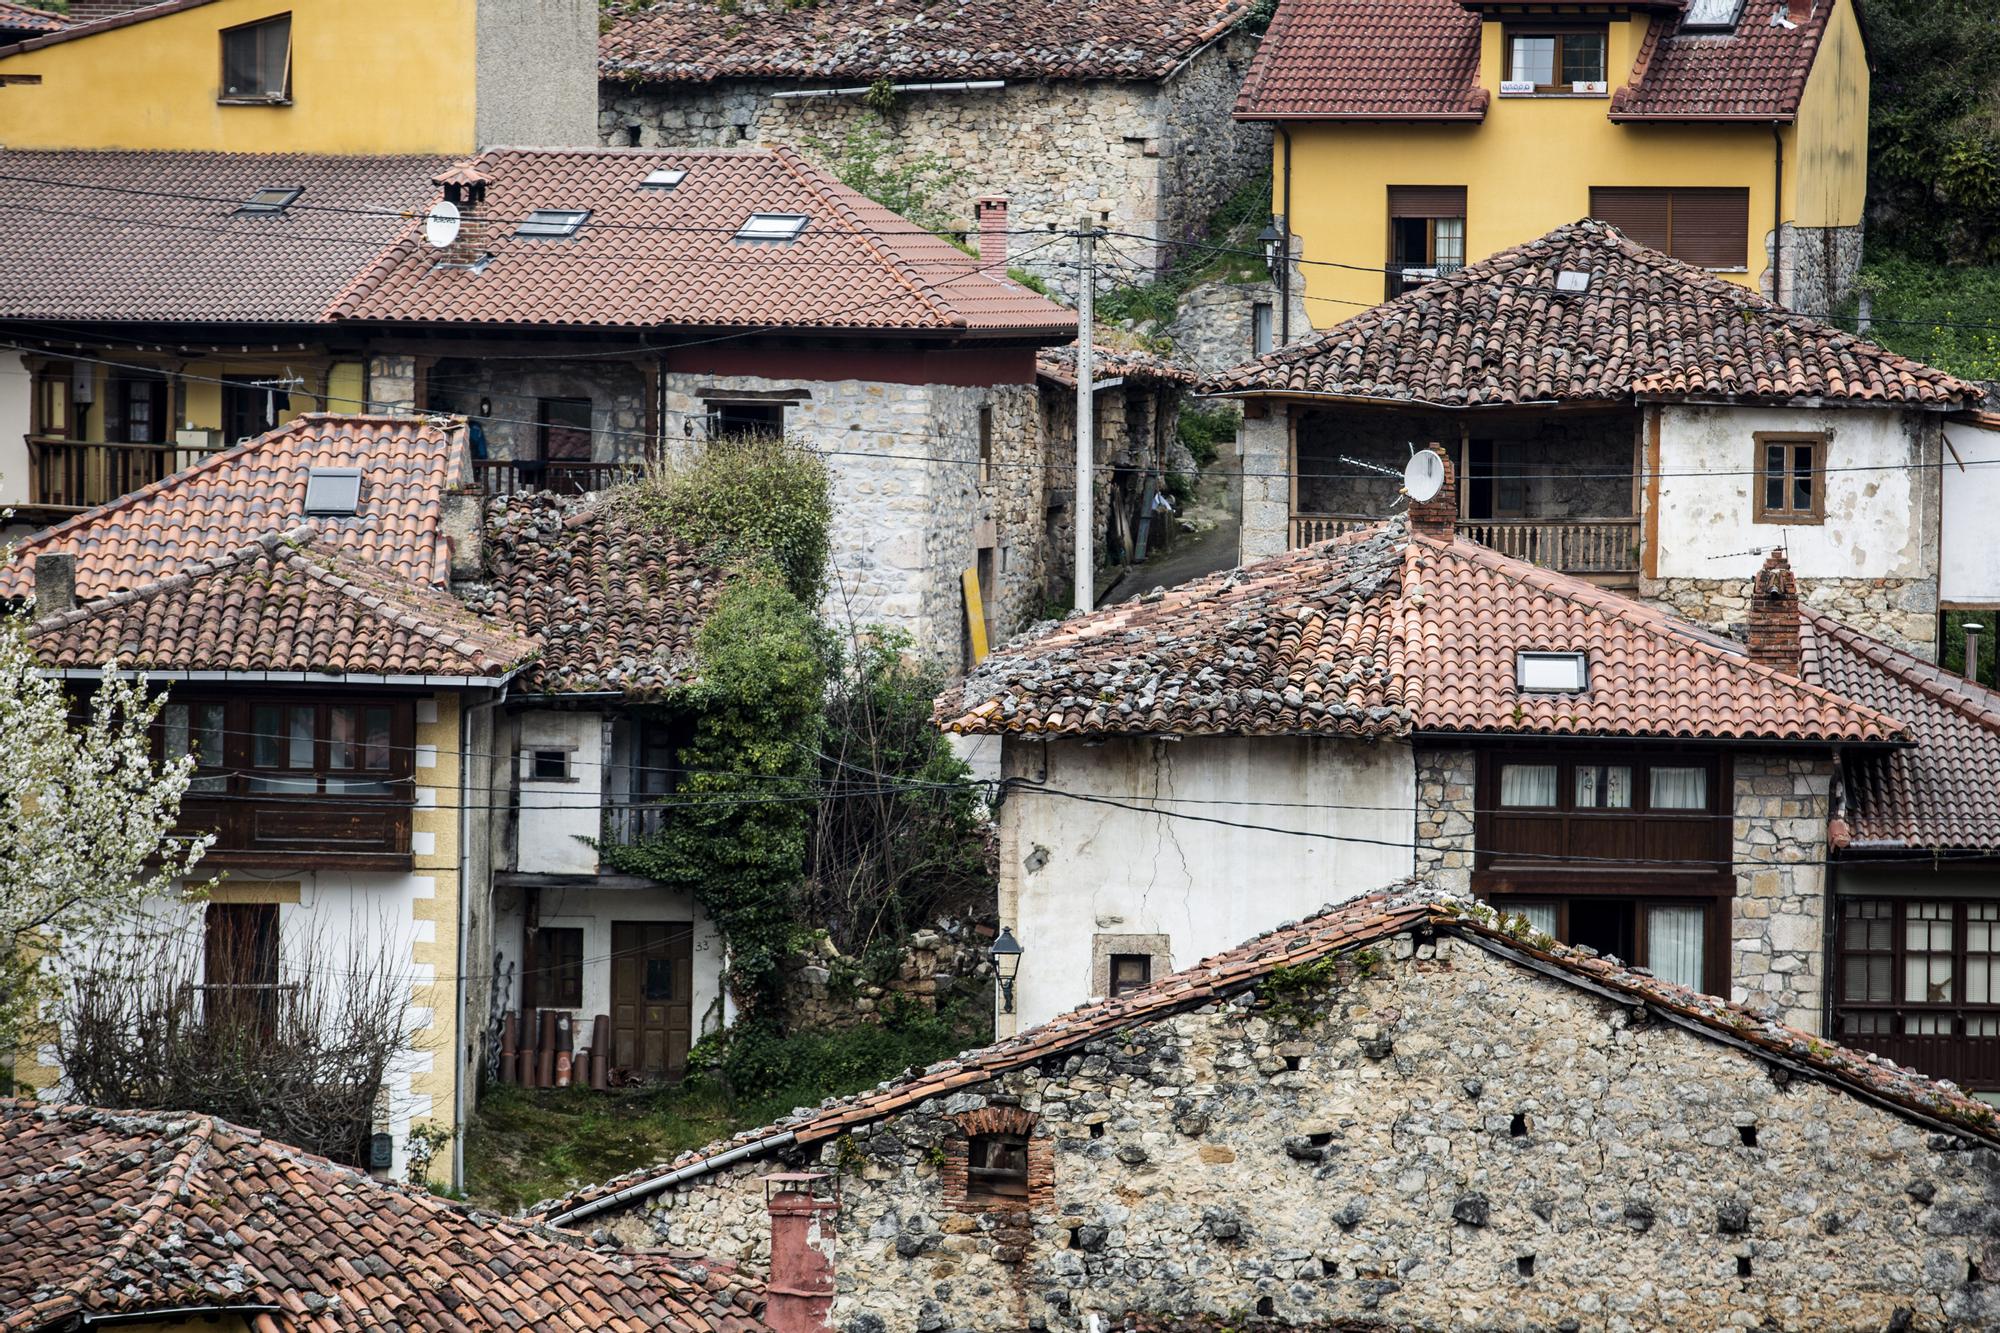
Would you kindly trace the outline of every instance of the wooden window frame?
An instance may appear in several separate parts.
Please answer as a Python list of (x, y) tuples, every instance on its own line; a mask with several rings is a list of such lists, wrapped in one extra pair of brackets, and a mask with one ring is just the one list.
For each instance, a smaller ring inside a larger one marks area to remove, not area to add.
[[(992, 1132), (969, 1135), (967, 1141), (966, 1201), (970, 1202), (1012, 1204), (1025, 1204), (1030, 1196), (1032, 1168), (1029, 1157), (1031, 1141), (1026, 1133)], [(982, 1151), (998, 1146), (1019, 1151), (1022, 1165), (1018, 1170), (981, 1165)]]
[[(1108, 982), (1107, 993), (1111, 999), (1149, 986), (1152, 982), (1152, 969), (1153, 957), (1150, 953), (1136, 952), (1120, 952), (1110, 954), (1107, 959)], [(1121, 986), (1117, 973), (1120, 960), (1138, 960), (1142, 965), (1143, 974), (1138, 981)]]
[[(1760, 524), (1787, 525), (1822, 525), (1825, 520), (1825, 483), (1830, 437), (1828, 432), (1755, 432), (1753, 466), (1753, 521)], [(1783, 474), (1785, 494), (1789, 499), (1797, 474), (1793, 449), (1808, 444), (1814, 449), (1812, 467), (1810, 471), (1812, 503), (1809, 509), (1802, 510), (1787, 506), (1774, 509), (1767, 504), (1767, 486), (1772, 475), (1767, 466), (1768, 449), (1772, 446), (1785, 446), (1787, 463)]]
[[(1656, 897), (1665, 893), (1702, 897), (1733, 896), (1733, 777), (1728, 752), (1716, 750), (1585, 748), (1570, 750), (1498, 748), (1480, 750), (1475, 777), (1475, 865), (1471, 887), (1480, 893), (1556, 895), (1588, 887)], [(1631, 861), (1570, 860), (1560, 856), (1533, 856), (1516, 851), (1498, 851), (1497, 820), (1546, 819), (1560, 824), (1562, 845), (1574, 845), (1571, 827), (1580, 817), (1593, 822), (1636, 821), (1660, 825), (1706, 824), (1701, 857), (1660, 864), (1643, 856)], [(1628, 808), (1590, 808), (1579, 812), (1575, 806), (1574, 771), (1578, 765), (1628, 765), (1634, 769), (1634, 804)], [(1557, 804), (1552, 807), (1501, 807), (1499, 799), (1501, 767), (1509, 762), (1557, 766)], [(1701, 812), (1653, 808), (1652, 767), (1706, 767), (1709, 807)]]
[[(1887, 1012), (1891, 1018), (1895, 1036), (1916, 1035), (1904, 1033), (1905, 1021), (1911, 1017), (1950, 1017), (1961, 1027), (1967, 1014), (2000, 1019), (2000, 1001), (1975, 1003), (1966, 999), (1969, 961), (1974, 955), (1969, 948), (1968, 907), (1995, 903), (1991, 898), (1958, 898), (1923, 895), (1867, 895), (1843, 896), (1837, 916), (1832, 988), (1837, 1040), (1841, 1020), (1849, 1012)], [(1912, 1000), (1907, 997), (1907, 963), (1913, 951), (1908, 946), (1908, 908), (1914, 904), (1942, 904), (1950, 907), (1952, 982), (1950, 998), (1943, 1001)], [(1890, 947), (1890, 999), (1882, 1002), (1847, 999), (1845, 992), (1846, 961), (1850, 957), (1880, 957), (1884, 951), (1852, 948), (1845, 905), (1850, 902), (1881, 902), (1893, 905)]]
[(1609, 52), (1608, 25), (1585, 25), (1545, 27), (1523, 25), (1504, 25), (1502, 32), (1502, 82), (1513, 82), (1513, 45), (1516, 37), (1553, 38), (1555, 42), (1551, 72), (1559, 77), (1563, 69), (1566, 39), (1595, 36), (1598, 40), (1602, 57), (1599, 79), (1585, 81), (1606, 83), (1605, 92), (1578, 93), (1572, 90), (1574, 80), (1536, 85), (1533, 94), (1513, 93), (1504, 96), (1603, 98), (1609, 95)]
[[(292, 104), (292, 28), (294, 16), (289, 10), (219, 30), (217, 105), (234, 106), (287, 106)], [(233, 94), (228, 91), (228, 46), (232, 35), (266, 27), (280, 21), (286, 24), (285, 48), (280, 92), (249, 95)]]
[[(579, 1010), (583, 1007), (583, 978), (586, 948), (586, 932), (583, 926), (537, 926), (536, 930), (535, 969), (528, 979), (530, 983), (528, 1007)], [(574, 937), (573, 958), (560, 956), (553, 946), (555, 936)]]
[(1694, 907), (1704, 911), (1702, 989), (1705, 993), (1726, 996), (1730, 989), (1731, 903), (1730, 897), (1676, 892), (1658, 893), (1613, 891), (1565, 885), (1544, 890), (1526, 889), (1516, 892), (1481, 894), (1502, 915), (1517, 914), (1524, 906), (1555, 906), (1557, 918), (1556, 939), (1566, 942), (1570, 937), (1570, 909), (1577, 900), (1614, 899), (1631, 905), (1633, 913), (1633, 958), (1620, 960), (1630, 965), (1647, 966), (1650, 960), (1647, 909), (1654, 907)]

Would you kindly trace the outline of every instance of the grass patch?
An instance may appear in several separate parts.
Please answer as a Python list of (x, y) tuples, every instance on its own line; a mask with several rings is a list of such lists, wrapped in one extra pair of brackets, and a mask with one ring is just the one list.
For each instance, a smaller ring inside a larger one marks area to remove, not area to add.
[[(1941, 266), (1893, 256), (1869, 261), (1862, 269), (1860, 285), (1872, 294), (1872, 327), (1866, 336), (1887, 348), (1965, 378), (2000, 379), (2000, 266)], [(1859, 299), (1851, 297), (1841, 311), (1840, 325), (1853, 330)]]

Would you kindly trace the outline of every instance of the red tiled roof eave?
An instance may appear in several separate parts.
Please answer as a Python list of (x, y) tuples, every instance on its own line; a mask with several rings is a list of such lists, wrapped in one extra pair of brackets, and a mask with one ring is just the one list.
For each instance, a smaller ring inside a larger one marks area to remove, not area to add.
[(1454, 0), (1286, 0), (1279, 7), (1249, 69), (1232, 114), (1238, 120), (1416, 120), (1477, 121), (1485, 116), (1489, 98), (1479, 83), (1480, 18)]

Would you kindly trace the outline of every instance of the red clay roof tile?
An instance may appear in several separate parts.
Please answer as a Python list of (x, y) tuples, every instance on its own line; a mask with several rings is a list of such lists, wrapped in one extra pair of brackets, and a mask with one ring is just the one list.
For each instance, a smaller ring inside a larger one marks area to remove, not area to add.
[(1286, 0), (1280, 5), (1251, 65), (1234, 110), (1238, 119), (1425, 119), (1480, 120), (1487, 110), (1488, 94), (1479, 84), (1481, 19), (1455, 0)]
[(1613, 95), (1610, 114), (1612, 120), (1712, 120), (1721, 119), (1790, 120), (1795, 116), (1836, 0), (1816, 0), (1807, 16), (1795, 26), (1773, 20), (1788, 11), (1788, 0), (1748, 0), (1734, 29), (1727, 32), (1681, 32), (1682, 16), (1665, 16), (1648, 26), (1628, 84)]

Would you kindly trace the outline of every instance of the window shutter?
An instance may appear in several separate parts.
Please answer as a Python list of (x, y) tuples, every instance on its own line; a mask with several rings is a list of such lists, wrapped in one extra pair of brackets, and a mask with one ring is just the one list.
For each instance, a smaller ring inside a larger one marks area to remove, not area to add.
[(1466, 214), (1466, 191), (1464, 186), (1389, 186), (1388, 192), (1390, 218), (1464, 218)]
[(1637, 244), (1665, 252), (1670, 252), (1670, 192), (1664, 189), (1613, 187), (1592, 187), (1590, 194), (1591, 216), (1614, 226)]
[(1738, 268), (1747, 266), (1748, 238), (1748, 193), (1746, 189), (1683, 189), (1672, 191), (1672, 255), (1689, 263), (1714, 268)]

